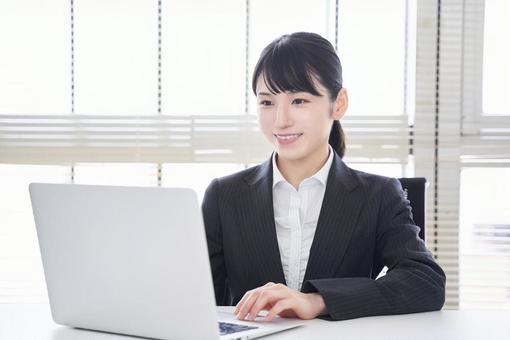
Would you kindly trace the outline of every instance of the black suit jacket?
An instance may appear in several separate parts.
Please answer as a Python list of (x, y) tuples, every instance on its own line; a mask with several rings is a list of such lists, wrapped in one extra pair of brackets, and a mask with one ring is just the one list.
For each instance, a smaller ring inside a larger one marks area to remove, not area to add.
[[(404, 198), (402, 189), (398, 180), (357, 171), (347, 167), (340, 157), (335, 153), (331, 168), (314, 238), (311, 248), (302, 288), (302, 292), (317, 292), (321, 294), (326, 304), (329, 319), (338, 320), (375, 315), (410, 313), (440, 309), (444, 305), (445, 289), (445, 275), (418, 235), (419, 228), (413, 222), (409, 202)], [(275, 228), (272, 195), (272, 163), (270, 159), (260, 165), (213, 181), (207, 189), (202, 206), (217, 305), (235, 305), (248, 290), (264, 285), (268, 282), (285, 283)], [(381, 269), (381, 264), (390, 268), (385, 276), (375, 280)]]

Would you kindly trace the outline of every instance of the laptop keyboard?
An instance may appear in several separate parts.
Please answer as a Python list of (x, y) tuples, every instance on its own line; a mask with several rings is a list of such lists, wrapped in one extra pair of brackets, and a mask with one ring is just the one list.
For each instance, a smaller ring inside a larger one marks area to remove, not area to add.
[(218, 322), (219, 326), (220, 336), (239, 332), (253, 329), (257, 329), (258, 327), (235, 324), (223, 322)]

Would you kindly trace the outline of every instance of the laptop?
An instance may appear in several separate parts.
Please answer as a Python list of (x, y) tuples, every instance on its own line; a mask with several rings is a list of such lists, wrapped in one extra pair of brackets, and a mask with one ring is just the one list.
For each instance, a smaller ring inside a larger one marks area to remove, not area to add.
[(216, 307), (202, 214), (195, 191), (183, 188), (160, 188), (31, 183), (29, 188), (53, 320), (59, 324), (79, 328), (122, 334), (161, 339), (224, 339), (253, 338), (302, 325), (300, 320), (279, 318), (267, 323), (260, 317), (254, 322), (236, 320), (232, 313)]

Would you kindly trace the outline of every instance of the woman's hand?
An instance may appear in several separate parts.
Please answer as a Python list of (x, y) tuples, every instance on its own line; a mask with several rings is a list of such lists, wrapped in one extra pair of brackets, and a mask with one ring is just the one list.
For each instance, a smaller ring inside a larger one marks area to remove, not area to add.
[(326, 307), (322, 296), (317, 293), (302, 293), (294, 290), (282, 284), (275, 284), (271, 282), (263, 286), (249, 291), (247, 291), (236, 307), (234, 312), (239, 320), (254, 320), (261, 310), (269, 311), (264, 320), (270, 321), (277, 315), (284, 317), (297, 317), (301, 319), (312, 319), (326, 312)]

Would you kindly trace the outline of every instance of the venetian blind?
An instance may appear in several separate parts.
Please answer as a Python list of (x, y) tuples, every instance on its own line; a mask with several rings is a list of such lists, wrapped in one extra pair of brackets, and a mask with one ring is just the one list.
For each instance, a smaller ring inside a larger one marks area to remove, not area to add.
[[(504, 90), (503, 97), (510, 98), (510, 68), (508, 61), (510, 50), (507, 37), (510, 26), (510, 4), (505, 0), (487, 0), (483, 1), (465, 0), (464, 20), (463, 79), (461, 157), (462, 179), (472, 185), (462, 191), (464, 201), (474, 200), (475, 210), (487, 209), (487, 213), (464, 212), (461, 221), (461, 248), (460, 259), (461, 279), (460, 286), (461, 308), (492, 309), (510, 308), (510, 226), (510, 212), (504, 189), (510, 178), (510, 111), (497, 112), (497, 106), (503, 109), (503, 105), (489, 105), (485, 104), (496, 109), (489, 112), (483, 112), (483, 92), (488, 89), (494, 90), (494, 84), (484, 84), (484, 72), (495, 72), (500, 79), (506, 79), (507, 86), (497, 86), (499, 91)], [(480, 183), (477, 188), (471, 183)], [(491, 207), (483, 207), (487, 203)], [(498, 94), (490, 92), (491, 96)]]
[(460, 149), (461, 83), (462, 72), (461, 68), (463, 0), (439, 1), (418, 1), (416, 76), (416, 104), (415, 123), (412, 130), (414, 139), (413, 153), (415, 157), (416, 175), (426, 177), (429, 182), (427, 201), (427, 219), (428, 225), (426, 236), (428, 245), (447, 274), (446, 297), (446, 308), (457, 308), (459, 303), (458, 293), (459, 289), (458, 232)]
[[(157, 163), (160, 171), (163, 163), (231, 163), (250, 165), (266, 159), (271, 149), (258, 130), (250, 86), (250, 75), (261, 48), (277, 35), (297, 31), (314, 31), (326, 37), (338, 48), (346, 70), (360, 69), (359, 74), (346, 72), (344, 84), (353, 92), (351, 111), (342, 122), (347, 134), (347, 161), (352, 163), (408, 165), (411, 139), (408, 121), (408, 66), (413, 64), (408, 55), (407, 42), (415, 38), (409, 32), (405, 0), (383, 5), (378, 1), (289, 0), (281, 1), (209, 1), (81, 0), (62, 2), (31, 0), (13, 0), (0, 3), (0, 33), (3, 42), (0, 71), (0, 164), (34, 164), (34, 172), (40, 166), (68, 167), (71, 182), (75, 163)], [(17, 270), (18, 254), (0, 252), (0, 301), (41, 301), (35, 293), (43, 282), (41, 270), (35, 275)], [(11, 244), (6, 249), (30, 249), (36, 255), (35, 227), (29, 226), (23, 234), (11, 237), (13, 231), (19, 229), (12, 218), (2, 216), (0, 244)], [(386, 68), (369, 64), (364, 71), (359, 65), (359, 56), (377, 52), (387, 58)], [(375, 107), (360, 94), (365, 89), (373, 101), (385, 104)], [(372, 38), (373, 50), (364, 50), (369, 44), (358, 44)], [(379, 26), (384, 26), (396, 34), (384, 35)], [(357, 32), (356, 26), (363, 39), (347, 38)], [(6, 214), (17, 210), (18, 206), (7, 206)], [(26, 261), (40, 265), (35, 255)], [(374, 79), (369, 79), (379, 68), (382, 73)], [(391, 94), (381, 90), (387, 87), (395, 87)], [(266, 6), (275, 6), (268, 15)], [(388, 80), (387, 73), (398, 78)]]
[(416, 119), (412, 129), (416, 174), (428, 178), (430, 183), (427, 202), (427, 218), (428, 222), (427, 243), (447, 273), (447, 308), (480, 308), (484, 306), (491, 308), (508, 305), (508, 275), (509, 229), (507, 223), (499, 224), (486, 223), (475, 225), (468, 238), (483, 247), (477, 247), (477, 252), (462, 255), (459, 251), (459, 245), (465, 246), (468, 241), (460, 239), (461, 226), (459, 222), (460, 181), (462, 169), (477, 168), (509, 167), (510, 151), (509, 117), (497, 116), (484, 116), (482, 112), (482, 78), (484, 43), (484, 9), (487, 2), (474, 0), (439, 0), (435, 1), (418, 1), (416, 96)]

